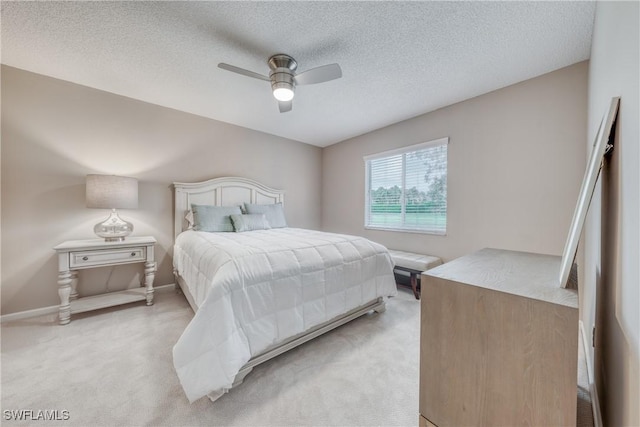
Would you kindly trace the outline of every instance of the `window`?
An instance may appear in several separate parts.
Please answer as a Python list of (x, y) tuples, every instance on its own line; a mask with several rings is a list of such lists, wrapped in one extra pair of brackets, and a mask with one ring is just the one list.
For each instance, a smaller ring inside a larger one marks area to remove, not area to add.
[(376, 229), (420, 232), (438, 234), (446, 234), (447, 210), (447, 155), (448, 137), (432, 141), (365, 157), (366, 169), (365, 227)]

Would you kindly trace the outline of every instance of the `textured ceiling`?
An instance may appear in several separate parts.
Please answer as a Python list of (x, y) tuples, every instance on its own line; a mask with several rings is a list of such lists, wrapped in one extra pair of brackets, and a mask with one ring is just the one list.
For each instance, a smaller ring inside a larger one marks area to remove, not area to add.
[[(1, 63), (87, 86), (319, 146), (324, 146), (588, 59), (595, 8), (594, 2), (85, 2), (1, 2)], [(342, 67), (343, 78), (323, 84), (297, 87), (292, 112), (281, 114), (266, 82), (241, 76), (216, 68), (219, 61), (268, 75), (267, 58), (274, 53), (286, 53), (298, 60), (298, 72), (337, 61)]]

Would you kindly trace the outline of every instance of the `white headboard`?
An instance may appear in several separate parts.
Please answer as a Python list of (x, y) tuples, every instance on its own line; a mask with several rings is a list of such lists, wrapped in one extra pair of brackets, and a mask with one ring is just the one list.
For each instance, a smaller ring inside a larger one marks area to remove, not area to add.
[(174, 238), (188, 227), (185, 217), (192, 203), (221, 206), (238, 206), (244, 203), (265, 204), (284, 202), (284, 191), (271, 188), (253, 180), (239, 177), (220, 177), (201, 182), (189, 183), (174, 182)]

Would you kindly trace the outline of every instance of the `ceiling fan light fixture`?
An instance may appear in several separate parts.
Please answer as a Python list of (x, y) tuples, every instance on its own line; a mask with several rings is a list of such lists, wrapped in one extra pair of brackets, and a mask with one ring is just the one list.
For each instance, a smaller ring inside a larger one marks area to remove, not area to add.
[(286, 87), (285, 85), (281, 85), (283, 86), (273, 88), (273, 97), (279, 101), (285, 102), (290, 101), (294, 98), (294, 91), (292, 86), (290, 87)]
[(269, 73), (269, 77), (271, 80), (271, 89), (274, 98), (281, 102), (287, 102), (293, 99), (295, 87), (295, 83), (291, 69), (280, 67), (273, 70)]

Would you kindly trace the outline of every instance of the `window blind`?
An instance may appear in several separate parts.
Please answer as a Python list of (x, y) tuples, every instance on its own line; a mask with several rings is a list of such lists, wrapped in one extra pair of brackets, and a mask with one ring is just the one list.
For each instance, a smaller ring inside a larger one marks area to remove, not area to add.
[(365, 157), (366, 167), (365, 227), (381, 229), (415, 231), (438, 234), (446, 234), (447, 202), (447, 155), (448, 137), (439, 140)]

